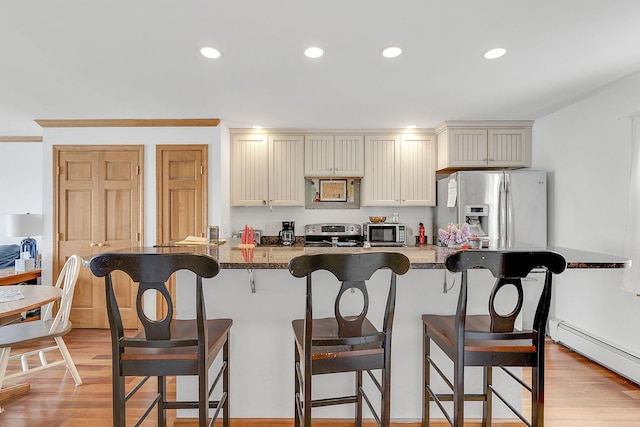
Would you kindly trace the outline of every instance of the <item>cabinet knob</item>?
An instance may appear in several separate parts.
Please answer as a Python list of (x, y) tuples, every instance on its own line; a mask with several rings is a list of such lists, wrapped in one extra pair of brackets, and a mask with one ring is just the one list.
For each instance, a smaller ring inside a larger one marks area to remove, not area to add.
[(90, 245), (90, 247), (94, 247), (97, 245), (95, 243), (91, 242)]
[(487, 161), (488, 159), (487, 158), (483, 158), (482, 161)]
[(489, 161), (495, 161), (495, 159), (494, 158), (490, 158)]
[(267, 204), (266, 200), (261, 201), (263, 202), (263, 205), (266, 205)]
[(98, 247), (102, 247), (105, 245), (102, 243), (98, 243), (97, 245)]

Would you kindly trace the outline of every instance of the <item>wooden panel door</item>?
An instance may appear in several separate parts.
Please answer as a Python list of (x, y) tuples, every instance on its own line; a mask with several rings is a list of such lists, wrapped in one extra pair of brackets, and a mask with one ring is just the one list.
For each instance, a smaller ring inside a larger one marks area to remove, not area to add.
[(158, 230), (156, 243), (161, 244), (183, 239), (189, 235), (204, 236), (208, 216), (207, 211), (207, 182), (206, 175), (208, 152), (206, 145), (157, 145), (156, 150), (156, 168), (158, 204), (157, 223)]
[[(55, 211), (56, 252), (53, 275), (56, 276), (70, 255), (77, 254), (84, 257), (107, 251), (141, 245), (143, 216), (142, 171), (143, 146), (55, 146), (54, 150), (55, 192)], [(82, 268), (74, 294), (71, 316), (74, 327), (87, 328), (109, 328), (105, 308), (104, 279), (95, 278), (88, 269)], [(126, 328), (138, 328), (135, 306), (136, 289), (129, 280), (117, 280), (115, 289), (119, 304), (123, 309), (123, 323)]]
[[(208, 147), (204, 145), (157, 145), (156, 151), (157, 228), (156, 239), (157, 244), (165, 244), (171, 241), (181, 240), (190, 235), (195, 236), (205, 236), (205, 229), (208, 224), (207, 179), (208, 159)], [(175, 314), (175, 276), (168, 281), (168, 288), (173, 300)], [(161, 299), (157, 308), (161, 316), (165, 316), (167, 308)]]

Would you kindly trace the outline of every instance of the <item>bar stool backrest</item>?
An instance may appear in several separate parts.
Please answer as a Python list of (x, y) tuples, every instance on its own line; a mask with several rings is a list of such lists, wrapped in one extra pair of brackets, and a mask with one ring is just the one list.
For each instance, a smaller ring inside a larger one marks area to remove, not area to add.
[[(547, 251), (478, 251), (468, 250), (453, 253), (445, 259), (445, 266), (450, 272), (462, 272), (462, 279), (457, 311), (457, 322), (463, 326), (465, 322), (468, 273), (469, 269), (478, 268), (485, 268), (490, 270), (496, 281), (489, 297), (489, 313), (491, 317), (491, 325), (489, 333), (473, 331), (466, 331), (466, 338), (483, 339), (511, 339), (534, 338), (538, 335), (542, 339), (544, 339), (551, 297), (552, 274), (562, 273), (566, 266), (566, 260), (558, 253)], [(526, 277), (532, 270), (539, 268), (545, 270), (545, 281), (536, 311), (532, 328), (536, 333), (522, 334), (518, 332), (514, 332), (516, 319), (522, 309), (524, 296), (522, 279)], [(514, 286), (518, 295), (518, 299), (511, 313), (502, 314), (495, 307), (497, 293), (504, 287), (509, 285)], [(462, 327), (457, 330), (461, 333), (466, 329)]]

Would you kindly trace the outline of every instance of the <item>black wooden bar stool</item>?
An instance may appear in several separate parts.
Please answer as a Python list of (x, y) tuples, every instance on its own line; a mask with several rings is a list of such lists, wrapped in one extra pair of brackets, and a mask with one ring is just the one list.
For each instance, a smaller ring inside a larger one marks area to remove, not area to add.
[[(384, 427), (390, 427), (391, 336), (395, 305), (396, 275), (406, 273), (410, 265), (408, 258), (401, 253), (376, 253), (304, 255), (293, 259), (289, 264), (289, 270), (294, 277), (306, 277), (306, 318), (292, 321), (295, 341), (295, 426), (311, 427), (311, 407), (356, 403), (356, 427), (362, 427), (363, 400), (367, 404), (378, 424)], [(312, 273), (320, 270), (328, 270), (342, 283), (334, 304), (334, 317), (318, 319), (313, 318), (312, 289)], [(312, 375), (355, 372), (355, 395), (312, 400)], [(367, 318), (369, 303), (369, 290), (372, 285), (368, 281), (376, 270), (390, 269), (390, 279), (382, 327), (378, 330)], [(362, 311), (356, 316), (342, 316), (341, 311), (341, 298), (349, 290), (361, 291), (363, 299)], [(381, 409), (379, 417), (363, 388), (363, 370), (367, 373), (381, 394)], [(371, 370), (381, 370), (381, 380), (376, 379)]]
[[(426, 314), (422, 316), (424, 332), (423, 401), (423, 427), (430, 426), (430, 402), (434, 401), (453, 427), (464, 426), (464, 401), (481, 401), (483, 409), (483, 427), (491, 426), (493, 395), (501, 400), (528, 426), (543, 426), (544, 386), (544, 346), (552, 286), (552, 274), (562, 273), (566, 265), (565, 259), (557, 253), (545, 251), (535, 252), (469, 250), (452, 253), (445, 260), (445, 266), (449, 271), (462, 273), (461, 286), (455, 315), (436, 315)], [(496, 280), (489, 297), (489, 315), (467, 315), (468, 273), (474, 267), (489, 269)], [(522, 414), (495, 389), (492, 383), (492, 366), (499, 367), (531, 393), (531, 415), (529, 420)], [(516, 320), (523, 307), (523, 284), (533, 286), (531, 281), (522, 281), (535, 267), (545, 271), (545, 280), (538, 301), (532, 328), (528, 330), (516, 329)], [(483, 393), (465, 393), (464, 375), (466, 366), (483, 366)], [(453, 383), (447, 378), (431, 357), (430, 341), (437, 344), (453, 363)], [(496, 307), (496, 301), (500, 292), (511, 287), (517, 294), (517, 300), (511, 311), (505, 314), (503, 307)], [(454, 393), (445, 394), (437, 393), (433, 390), (430, 376), (432, 366)], [(532, 368), (532, 383), (528, 385), (504, 366)], [(453, 401), (453, 414), (448, 414), (442, 401)]]
[[(203, 278), (211, 278), (218, 274), (219, 266), (216, 260), (206, 255), (186, 252), (166, 253), (114, 253), (97, 254), (90, 262), (91, 270), (96, 277), (105, 277), (107, 309), (112, 339), (113, 425), (120, 427), (126, 425), (125, 404), (152, 375), (157, 377), (157, 395), (135, 425), (140, 424), (157, 404), (158, 426), (166, 426), (166, 410), (191, 408), (199, 411), (199, 427), (212, 426), (222, 408), (223, 410), (223, 426), (229, 427), (229, 336), (232, 319), (207, 319), (203, 291)], [(196, 274), (195, 298), (196, 320), (173, 320), (173, 305), (165, 283), (174, 272), (183, 269), (189, 270)], [(132, 337), (124, 335), (121, 314), (114, 291), (114, 281), (120, 279), (128, 283), (128, 278), (121, 274), (114, 274), (116, 270), (122, 271), (138, 284), (136, 305), (137, 315), (145, 330)], [(166, 376), (198, 375), (198, 401), (168, 401), (166, 393)], [(149, 319), (143, 311), (143, 294), (148, 290), (153, 290), (164, 298), (168, 309), (166, 317), (159, 320)], [(208, 370), (220, 352), (222, 352), (222, 365), (210, 388), (208, 384)], [(127, 375), (145, 377), (126, 393), (125, 388)], [(211, 394), (222, 377), (222, 390), (220, 400), (211, 400)], [(209, 408), (217, 408), (209, 423)]]

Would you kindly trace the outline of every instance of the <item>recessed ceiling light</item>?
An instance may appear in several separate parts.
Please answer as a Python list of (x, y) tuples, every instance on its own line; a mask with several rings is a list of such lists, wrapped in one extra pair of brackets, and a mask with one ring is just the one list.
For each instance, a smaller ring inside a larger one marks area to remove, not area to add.
[(414, 124), (409, 124), (411, 125), (407, 125), (406, 128), (409, 129), (414, 129), (418, 128), (418, 125)]
[(200, 49), (200, 53), (204, 56), (211, 59), (216, 59), (220, 57), (221, 56), (221, 52), (217, 49), (212, 47), (204, 47)]
[(324, 50), (319, 47), (309, 47), (304, 50), (305, 57), (306, 56), (313, 59), (323, 56), (323, 51)]
[(254, 129), (263, 129), (264, 127), (263, 125), (255, 124), (251, 126)]
[(384, 48), (381, 52), (382, 56), (383, 56), (387, 58), (394, 58), (402, 54), (402, 50), (400, 47), (394, 46)]
[(506, 54), (506, 49), (502, 48), (494, 48), (484, 53), (484, 55), (483, 55), (485, 59), (496, 59)]

